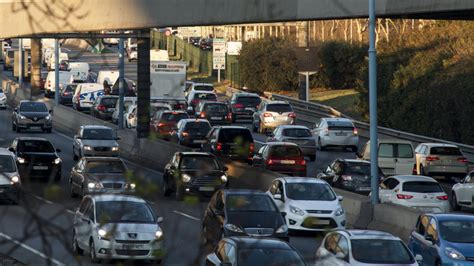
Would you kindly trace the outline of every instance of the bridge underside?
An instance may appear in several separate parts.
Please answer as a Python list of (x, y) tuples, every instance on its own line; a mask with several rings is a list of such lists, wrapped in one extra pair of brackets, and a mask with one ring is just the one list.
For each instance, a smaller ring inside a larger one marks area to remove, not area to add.
[[(0, 38), (64, 33), (122, 29), (143, 29), (155, 27), (174, 26), (210, 25), (240, 24), (263, 22), (277, 22), (288, 21), (356, 18), (368, 17), (368, 0), (99, 0), (1, 0), (0, 5)], [(404, 18), (453, 19), (472, 20), (474, 16), (474, 0), (377, 0), (377, 17)]]

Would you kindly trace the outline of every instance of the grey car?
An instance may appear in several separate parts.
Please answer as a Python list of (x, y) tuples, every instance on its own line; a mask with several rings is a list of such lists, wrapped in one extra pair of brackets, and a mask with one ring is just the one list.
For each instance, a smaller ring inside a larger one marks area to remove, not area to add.
[(12, 130), (17, 132), (21, 132), (21, 130), (35, 129), (45, 131), (50, 134), (52, 130), (52, 120), (51, 111), (49, 111), (45, 103), (41, 102), (37, 102), (25, 100), (21, 100), (18, 107), (14, 108), (12, 115)]
[(4, 199), (9, 200), (16, 204), (20, 203), (21, 199), (21, 181), (19, 172), (15, 162), (15, 155), (9, 150), (4, 148), (0, 148), (0, 199)]
[(316, 141), (309, 128), (304, 126), (294, 125), (281, 125), (276, 128), (271, 134), (270, 132), (266, 142), (289, 142), (294, 143), (298, 145), (302, 151), (304, 155), (309, 157), (310, 161), (315, 161), (316, 157)]
[(127, 172), (127, 168), (120, 158), (110, 157), (83, 157), (78, 162), (71, 170), (69, 183), (70, 185), (70, 193), (71, 197), (83, 196), (88, 194), (101, 193), (135, 193), (135, 184), (126, 179)]
[(118, 156), (119, 150), (119, 145), (117, 141), (119, 138), (116, 137), (114, 130), (109, 127), (105, 126), (97, 125), (84, 125), (78, 130), (78, 134), (74, 136), (73, 145), (73, 155), (74, 161), (84, 156), (100, 156), (111, 157)]
[(293, 109), (289, 103), (282, 101), (274, 101), (270, 102), (263, 102), (259, 105), (258, 109), (253, 115), (253, 122), (252, 127), (254, 132), (258, 132), (262, 134), (266, 133), (268, 129), (273, 129), (281, 125), (294, 125), (296, 122), (296, 115)]

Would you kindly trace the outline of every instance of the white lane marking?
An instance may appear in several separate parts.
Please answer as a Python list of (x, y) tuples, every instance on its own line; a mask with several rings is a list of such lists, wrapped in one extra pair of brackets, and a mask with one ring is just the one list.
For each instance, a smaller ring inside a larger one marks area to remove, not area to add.
[(179, 215), (181, 215), (185, 217), (189, 218), (196, 221), (200, 221), (200, 219), (195, 217), (179, 211), (175, 210), (173, 212)]
[(0, 237), (4, 238), (25, 249), (41, 257), (42, 258), (47, 260), (57, 265), (61, 266), (66, 265), (53, 258), (49, 257), (43, 253), (25, 244), (24, 244), (5, 234), (0, 232)]
[(39, 196), (32, 194), (33, 197), (39, 200), (46, 202), (48, 204), (52, 204), (54, 203), (50, 201)]

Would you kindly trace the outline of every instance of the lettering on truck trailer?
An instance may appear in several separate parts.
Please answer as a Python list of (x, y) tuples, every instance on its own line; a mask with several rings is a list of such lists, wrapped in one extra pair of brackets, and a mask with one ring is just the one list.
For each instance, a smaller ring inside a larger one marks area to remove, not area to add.
[(104, 95), (104, 91), (103, 90), (92, 92), (91, 92), (80, 94), (80, 100), (86, 100), (89, 94), (89, 101), (91, 101), (91, 102), (95, 101), (96, 97), (99, 97)]

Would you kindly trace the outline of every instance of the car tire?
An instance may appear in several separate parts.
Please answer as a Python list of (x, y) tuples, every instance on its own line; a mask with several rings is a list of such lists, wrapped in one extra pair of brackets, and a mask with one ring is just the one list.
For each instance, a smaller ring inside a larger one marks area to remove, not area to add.
[(310, 161), (313, 162), (316, 160), (316, 155), (310, 155), (309, 158)]
[(80, 248), (77, 241), (77, 237), (75, 232), (73, 229), (73, 241), (72, 245), (73, 251), (74, 253), (80, 255), (80, 256), (84, 255), (84, 250)]
[(163, 192), (163, 196), (168, 197), (170, 196), (171, 192), (169, 188), (168, 187), (168, 183), (164, 177), (163, 182), (163, 186), (162, 190)]
[(318, 149), (322, 151), (326, 150), (324, 149), (326, 148), (322, 145), (321, 140), (322, 139), (318, 138)]
[(12, 131), (16, 131), (16, 127), (14, 123), (12, 121)]
[(423, 165), (420, 164), (420, 175), (425, 176), (426, 174), (425, 173), (425, 169), (424, 171)]
[(184, 188), (181, 186), (177, 185), (176, 187), (175, 196), (177, 201), (183, 201), (184, 199)]
[(71, 198), (77, 198), (78, 196), (78, 194), (74, 191), (74, 187), (72, 181), (69, 182), (70, 188), (70, 194)]
[(21, 133), (21, 131), (20, 127), (16, 125), (15, 128), (16, 133)]
[(94, 242), (91, 238), (90, 243), (90, 247), (89, 245), (90, 249), (89, 251), (90, 253), (90, 258), (92, 263), (98, 263), (99, 261), (100, 260), (96, 257), (95, 246)]
[(453, 211), (459, 211), (461, 210), (461, 206), (459, 204), (458, 206), (457, 197), (455, 193), (452, 193), (451, 202), (451, 206)]

